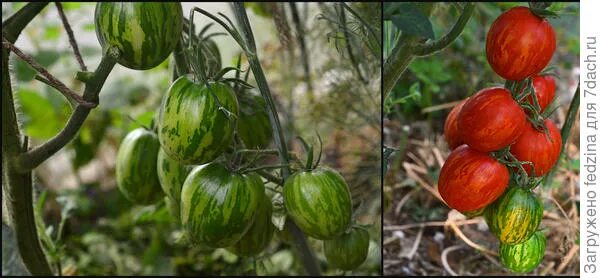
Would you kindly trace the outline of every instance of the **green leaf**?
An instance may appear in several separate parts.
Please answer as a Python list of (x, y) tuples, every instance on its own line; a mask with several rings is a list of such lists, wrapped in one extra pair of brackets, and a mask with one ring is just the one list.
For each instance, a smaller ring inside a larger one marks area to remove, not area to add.
[[(16, 58), (14, 63), (16, 76), (18, 81), (28, 81), (32, 80), (37, 73), (30, 65), (18, 58)], [(42, 50), (31, 56), (34, 60), (40, 64), (47, 69), (59, 59), (62, 52), (51, 50)]]
[(45, 28), (44, 39), (47, 40), (57, 40), (60, 36), (60, 34), (62, 26), (58, 25), (53, 25), (49, 26), (46, 26)]
[(65, 11), (79, 9), (81, 8), (81, 3), (73, 2), (63, 2), (62, 4), (63, 8)]
[(24, 115), (23, 119), (25, 127), (25, 133), (29, 136), (41, 139), (47, 139), (53, 136), (61, 130), (62, 125), (58, 120), (56, 111), (51, 103), (46, 99), (41, 96), (35, 91), (25, 89), (21, 89), (17, 93)]
[(146, 206), (142, 208), (135, 214), (133, 218), (135, 224), (140, 224), (149, 223), (153, 224), (158, 223), (168, 223), (172, 218), (165, 205), (163, 200), (161, 202), (155, 205)]
[(397, 12), (390, 16), (390, 20), (392, 21), (394, 25), (404, 33), (411, 35), (415, 35), (429, 39), (434, 39), (434, 34), (432, 25), (428, 17), (423, 14), (416, 4), (412, 3), (400, 3)]

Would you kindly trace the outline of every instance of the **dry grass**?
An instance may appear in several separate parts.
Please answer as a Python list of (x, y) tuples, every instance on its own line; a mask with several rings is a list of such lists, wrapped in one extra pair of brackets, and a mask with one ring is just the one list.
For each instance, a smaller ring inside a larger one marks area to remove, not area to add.
[[(390, 162), (389, 170), (385, 178), (384, 190), (391, 200), (384, 216), (383, 263), (384, 275), (505, 275), (511, 273), (499, 263), (497, 255), (498, 241), (489, 231), (482, 217), (467, 220), (462, 214), (448, 208), (440, 197), (437, 188), (437, 176), (449, 151), (440, 131), (431, 130), (426, 123), (414, 122), (410, 124), (410, 128), (394, 122), (384, 122), (386, 145), (402, 148)], [(579, 227), (579, 221), (577, 203), (579, 201), (578, 172), (564, 168), (561, 163), (551, 187), (539, 187), (535, 190), (544, 203), (544, 215), (540, 228), (544, 230), (547, 237), (547, 245), (543, 263), (529, 275), (579, 275), (579, 247), (576, 243)], [(579, 126), (576, 122), (567, 143), (567, 152), (570, 160), (579, 159)], [(561, 125), (567, 109), (557, 111), (555, 120)], [(403, 132), (409, 136), (404, 138), (397, 135)]]

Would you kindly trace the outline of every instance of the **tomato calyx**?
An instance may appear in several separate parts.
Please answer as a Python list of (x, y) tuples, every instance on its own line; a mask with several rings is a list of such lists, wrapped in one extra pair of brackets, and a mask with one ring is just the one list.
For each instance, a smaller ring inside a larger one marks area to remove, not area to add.
[(548, 9), (552, 4), (551, 2), (529, 2), (529, 8), (532, 13), (537, 16), (543, 19), (548, 17), (555, 18), (559, 16), (558, 14)]
[[(517, 185), (525, 189), (532, 190), (540, 184), (544, 177), (535, 177), (535, 166), (532, 162), (528, 161), (521, 161), (513, 155), (510, 151), (510, 145), (498, 151), (490, 153), (496, 160), (511, 169), (511, 177)], [(531, 167), (531, 175), (528, 175), (523, 165), (527, 165)]]
[[(515, 100), (523, 110), (525, 110), (527, 116), (527, 120), (539, 131), (543, 131), (545, 134), (548, 140), (550, 140), (550, 134), (544, 122), (558, 107), (556, 104), (556, 98), (554, 98), (548, 107), (550, 108), (543, 111), (533, 85), (533, 77), (527, 77), (526, 79), (519, 81), (514, 81), (506, 80), (505, 87), (509, 91)], [(549, 69), (546, 69), (544, 74), (540, 74), (540, 76), (547, 75), (553, 75), (548, 73)], [(531, 100), (534, 103), (530, 103)]]
[(311, 171), (317, 168), (320, 162), (322, 154), (323, 148), (322, 140), (318, 132), (317, 131), (317, 136), (319, 143), (320, 148), (318, 154), (316, 161), (315, 162), (313, 158), (314, 154), (314, 149), (312, 144), (308, 144), (302, 137), (298, 136), (297, 139), (301, 142), (303, 147), (306, 154), (306, 158), (305, 163), (303, 167), (304, 171)]

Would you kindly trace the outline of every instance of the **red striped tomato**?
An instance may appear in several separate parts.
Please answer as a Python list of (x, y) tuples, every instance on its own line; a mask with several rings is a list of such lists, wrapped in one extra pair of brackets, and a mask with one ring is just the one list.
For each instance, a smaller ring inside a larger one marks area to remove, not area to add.
[(555, 50), (556, 42), (554, 31), (548, 21), (535, 15), (526, 7), (516, 7), (508, 10), (499, 16), (492, 25), (487, 35), (486, 44), (486, 53), (489, 64), (496, 73), (505, 79), (510, 80), (522, 80), (541, 71), (549, 62)]
[[(551, 120), (547, 119), (544, 123), (549, 132), (550, 140), (546, 136), (545, 132), (537, 130), (529, 124), (526, 127), (523, 133), (511, 147), (510, 151), (515, 157), (521, 161), (529, 161), (533, 163), (535, 170), (535, 176), (542, 176), (549, 172), (559, 158), (562, 144), (562, 139), (558, 128), (553, 124)], [(532, 174), (532, 169), (530, 165), (525, 164), (523, 166), (529, 176)]]
[(468, 212), (480, 209), (488, 205), (497, 199), (505, 190), (508, 184), (509, 178), (509, 171), (505, 166), (487, 154), (477, 151), (466, 145), (462, 145), (454, 150), (448, 157), (441, 170), (438, 185), (438, 189), (441, 196), (446, 202), (448, 206), (462, 212)]
[[(556, 86), (556, 82), (553, 76), (548, 75), (540, 76), (536, 75), (533, 79), (533, 85), (536, 97), (540, 106), (540, 112), (543, 112), (548, 105), (553, 101), (555, 94)], [(528, 96), (527, 101), (532, 105), (534, 105), (534, 101), (532, 96)]]
[(512, 97), (508, 90), (499, 87), (483, 89), (467, 100), (460, 112), (458, 118), (458, 128), (464, 142), (474, 149), (483, 152), (497, 151), (515, 142), (524, 129), (527, 122), (524, 111)]
[(452, 150), (464, 143), (460, 135), (457, 118), (458, 118), (458, 115), (466, 101), (467, 100), (463, 100), (451, 110), (446, 119), (444, 126), (444, 137), (450, 149)]

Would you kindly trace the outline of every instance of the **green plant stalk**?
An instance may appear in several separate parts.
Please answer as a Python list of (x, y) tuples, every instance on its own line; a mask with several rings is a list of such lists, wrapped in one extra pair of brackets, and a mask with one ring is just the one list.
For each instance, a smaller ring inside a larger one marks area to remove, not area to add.
[(309, 57), (306, 47), (305, 38), (305, 34), (303, 26), (299, 16), (295, 2), (289, 2), (291, 12), (294, 25), (296, 30), (297, 38), (300, 47), (305, 80), (309, 91), (312, 92), (313, 88), (310, 74)]
[[(289, 158), (286, 143), (278, 116), (276, 108), (269, 89), (267, 81), (258, 59), (254, 37), (252, 31), (243, 3), (237, 2), (233, 4), (233, 10), (241, 30), (242, 41), (245, 45), (244, 50), (261, 94), (265, 100), (269, 111), (269, 116), (273, 129), (274, 140), (280, 150), (279, 155), (281, 164), (285, 164), (289, 165)], [(290, 223), (290, 230), (294, 238), (294, 245), (298, 250), (304, 266), (308, 274), (314, 276), (321, 276), (320, 268), (314, 255), (308, 244), (306, 237), (292, 220)], [(281, 169), (283, 181), (290, 175), (290, 168), (287, 166)]]
[[(42, 275), (46, 276), (53, 275), (46, 257), (40, 245), (34, 218), (31, 172), (19, 173), (13, 164), (13, 160), (27, 149), (26, 139), (22, 141), (22, 137), (19, 128), (14, 103), (14, 99), (10, 77), (9, 60), (9, 50), (2, 47), (2, 147), (3, 199), (6, 203), (10, 225), (14, 230), (20, 255), (26, 267), (32, 275)], [(24, 28), (48, 3), (29, 3), (4, 22), (2, 31), (7, 40), (14, 43)]]
[[(474, 9), (474, 3), (467, 3), (457, 21), (448, 33), (438, 40), (425, 43), (419, 43), (420, 38), (410, 35), (402, 35), (399, 40), (399, 44), (392, 50), (392, 52), (384, 64), (383, 85), (383, 92), (384, 100), (391, 91), (402, 74), (415, 56), (426, 56), (442, 50), (451, 44), (462, 32), (471, 16)], [(433, 7), (429, 9), (424, 10), (424, 14), (429, 16)]]
[(414, 52), (414, 46), (419, 39), (415, 36), (402, 34), (400, 37), (399, 44), (394, 47), (389, 57), (384, 63), (383, 82), (383, 89), (382, 93), (385, 100), (401, 76), (415, 57)]
[[(77, 134), (83, 123), (91, 111), (92, 107), (86, 107), (78, 104), (64, 128), (59, 133), (49, 140), (42, 144), (30, 150), (20, 154), (15, 160), (16, 168), (21, 174), (32, 170), (42, 163), (72, 140), (75, 135)], [(106, 79), (114, 67), (118, 59), (119, 51), (115, 48), (109, 48), (104, 54), (100, 63), (94, 74), (93, 78), (85, 85), (83, 96), (83, 100), (94, 103), (98, 103), (98, 95)]]
[(577, 117), (576, 116), (579, 109), (580, 97), (580, 89), (579, 84), (570, 104), (564, 124), (561, 130), (561, 134), (562, 142), (561, 150), (558, 161), (550, 171), (544, 178), (543, 182), (544, 186), (549, 186), (555, 174), (558, 163), (562, 158), (565, 154), (566, 143), (571, 130), (572, 126), (575, 121)]

